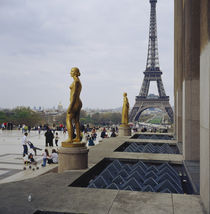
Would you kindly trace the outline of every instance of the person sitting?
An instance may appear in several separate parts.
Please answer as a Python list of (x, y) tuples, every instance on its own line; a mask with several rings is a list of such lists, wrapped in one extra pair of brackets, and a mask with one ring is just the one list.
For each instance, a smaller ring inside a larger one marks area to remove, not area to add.
[(114, 130), (113, 130), (111, 134), (111, 137), (116, 137), (116, 134)]
[(48, 164), (52, 164), (50, 163), (57, 164), (58, 162), (58, 155), (55, 149), (53, 149), (52, 152), (51, 156), (48, 158)]
[(101, 133), (101, 138), (106, 138), (107, 136), (105, 127)]
[(147, 132), (147, 128), (145, 127), (144, 126), (141, 130), (141, 132)]
[(94, 146), (95, 145), (93, 141), (93, 137), (89, 137), (88, 142), (88, 146)]
[(37, 163), (34, 158), (32, 153), (31, 152), (28, 156), (28, 157), (30, 164), (36, 165)]

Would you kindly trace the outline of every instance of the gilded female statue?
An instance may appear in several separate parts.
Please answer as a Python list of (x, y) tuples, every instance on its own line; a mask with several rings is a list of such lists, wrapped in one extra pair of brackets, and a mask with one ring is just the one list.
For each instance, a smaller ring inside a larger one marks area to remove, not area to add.
[(121, 126), (128, 126), (128, 119), (129, 115), (128, 117), (129, 113), (129, 104), (127, 96), (127, 93), (124, 93), (123, 96), (124, 97), (123, 100), (123, 104), (122, 115), (122, 119)]
[[(82, 103), (80, 99), (80, 94), (82, 87), (79, 77), (80, 76), (80, 72), (78, 68), (74, 67), (75, 68), (72, 68), (70, 73), (71, 77), (73, 77), (74, 80), (70, 87), (70, 104), (67, 110), (66, 122), (68, 134), (69, 138), (63, 143), (67, 143), (80, 142), (80, 121), (79, 123), (80, 116), (80, 112), (82, 107)], [(75, 124), (76, 130), (76, 137), (77, 138), (73, 139), (73, 119)]]

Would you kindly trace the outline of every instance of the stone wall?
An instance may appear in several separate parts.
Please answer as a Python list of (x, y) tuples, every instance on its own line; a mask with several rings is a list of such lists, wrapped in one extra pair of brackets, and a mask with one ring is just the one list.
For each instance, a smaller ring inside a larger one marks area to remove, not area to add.
[(175, 0), (174, 3), (174, 10), (175, 12), (174, 17), (175, 15), (174, 24), (174, 86), (175, 108), (174, 112), (175, 128), (175, 132), (176, 138), (178, 142), (182, 142), (182, 94), (183, 68), (183, 61), (184, 33), (183, 29), (184, 25), (183, 18), (183, 4), (182, 0)]
[(185, 160), (194, 160), (199, 161), (200, 157), (200, 1), (196, 0), (175, 0), (175, 42), (174, 64), (175, 97), (176, 133), (178, 142), (183, 142), (183, 153)]
[(178, 141), (183, 141), (183, 152), (185, 160), (196, 161), (200, 161), (200, 195), (206, 211), (210, 214), (210, 0), (174, 0), (175, 8), (175, 39), (174, 43), (175, 47), (174, 58), (174, 83), (176, 118), (176, 134)]
[(201, 198), (204, 204), (205, 210), (206, 208), (207, 213), (210, 213), (210, 1), (206, 0), (201, 1), (200, 33), (201, 37), (200, 38), (200, 44), (201, 42), (200, 49), (200, 190)]

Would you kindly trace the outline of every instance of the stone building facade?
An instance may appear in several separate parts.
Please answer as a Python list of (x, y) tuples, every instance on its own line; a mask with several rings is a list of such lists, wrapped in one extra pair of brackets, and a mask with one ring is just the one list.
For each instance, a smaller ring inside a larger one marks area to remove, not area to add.
[(200, 162), (200, 195), (206, 211), (210, 214), (210, 0), (174, 0), (174, 17), (175, 15), (174, 24), (175, 29), (174, 32), (174, 84), (175, 106), (175, 132), (178, 142), (182, 142), (183, 146), (183, 153), (185, 161)]

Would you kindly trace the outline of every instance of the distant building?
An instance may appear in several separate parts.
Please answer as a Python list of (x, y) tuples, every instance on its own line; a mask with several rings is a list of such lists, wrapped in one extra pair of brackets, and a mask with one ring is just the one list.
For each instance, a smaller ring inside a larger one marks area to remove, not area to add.
[(58, 112), (63, 112), (63, 107), (60, 101), (57, 108)]

